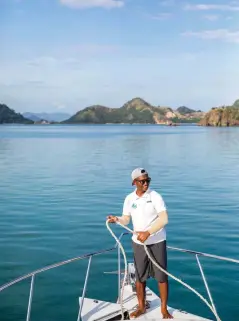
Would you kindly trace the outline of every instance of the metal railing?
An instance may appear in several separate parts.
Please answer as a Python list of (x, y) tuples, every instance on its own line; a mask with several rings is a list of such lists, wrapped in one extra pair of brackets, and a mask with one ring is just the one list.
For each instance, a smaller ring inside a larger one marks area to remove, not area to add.
[[(41, 269), (36, 270), (28, 274), (13, 280), (5, 284), (0, 287), (0, 292), (1, 292), (9, 287), (26, 279), (31, 278), (31, 282), (30, 289), (27, 312), (26, 321), (30, 321), (33, 294), (35, 277), (36, 275), (41, 273), (79, 260), (88, 259), (88, 265), (82, 294), (81, 299), (77, 321), (81, 321), (81, 315), (85, 296), (87, 288), (88, 280), (92, 259), (94, 256), (98, 256), (112, 251), (118, 249), (118, 297), (120, 297), (121, 285), (121, 267), (120, 252), (120, 248), (116, 242), (114, 247), (90, 253), (77, 257), (64, 261), (47, 266)], [(216, 310), (206, 279), (203, 269), (200, 262), (199, 257), (200, 256), (231, 262), (239, 264), (239, 260), (229, 258), (195, 251), (167, 246), (168, 249), (195, 255), (207, 292), (213, 308)], [(124, 235), (127, 235), (131, 233), (126, 232), (120, 234), (119, 240), (121, 240)]]
[[(26, 321), (30, 321), (33, 294), (35, 277), (36, 275), (49, 270), (68, 264), (77, 261), (89, 258), (88, 265), (85, 280), (82, 294), (82, 298), (79, 310), (77, 321), (81, 320), (81, 314), (87, 286), (89, 274), (92, 259), (94, 256), (98, 256), (112, 251), (117, 249), (118, 247), (118, 268), (120, 272), (120, 247), (119, 249), (117, 242), (114, 247), (90, 253), (77, 257), (57, 263), (53, 264), (37, 270), (13, 280), (5, 284), (0, 287), (0, 292), (8, 288), (13, 285), (22, 281), (26, 279), (31, 278), (30, 292), (29, 294), (28, 307), (27, 312)], [(120, 273), (119, 271), (118, 286), (118, 294), (120, 294)], [(119, 240), (121, 240), (123, 236), (129, 234), (128, 232), (125, 232), (120, 234)]]
[(239, 264), (239, 260), (229, 258), (215, 255), (210, 254), (206, 253), (200, 252), (184, 249), (167, 246), (167, 248), (173, 250), (182, 252), (195, 255), (200, 272), (206, 289), (212, 307), (217, 316), (218, 315), (209, 287), (207, 281), (201, 264), (199, 258), (199, 256), (211, 258), (224, 261), (231, 262)]

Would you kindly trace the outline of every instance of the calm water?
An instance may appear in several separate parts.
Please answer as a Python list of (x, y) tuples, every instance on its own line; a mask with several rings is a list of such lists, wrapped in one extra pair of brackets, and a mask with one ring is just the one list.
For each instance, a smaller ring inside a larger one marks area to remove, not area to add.
[[(102, 126), (0, 126), (0, 285), (40, 267), (103, 248), (111, 247), (114, 243), (105, 226), (105, 216), (110, 213), (120, 215), (124, 198), (132, 189), (130, 182), (130, 173), (134, 167), (143, 166), (149, 170), (152, 178), (152, 187), (162, 194), (168, 207), (169, 223), (167, 229), (168, 245), (192, 249), (239, 259), (239, 128), (201, 128), (194, 126), (185, 126), (173, 128), (147, 125), (143, 126), (110, 125)], [(36, 277), (32, 311), (32, 321), (72, 321), (77, 319), (78, 305), (78, 298), (82, 290), (87, 261), (79, 261), (42, 274)], [(239, 265), (202, 258), (201, 260), (219, 313), (224, 321), (239, 320)], [(93, 259), (87, 296), (107, 300), (116, 300), (117, 292), (117, 276), (102, 273), (116, 269), (116, 253), (113, 252)], [(26, 315), (29, 287), (29, 279), (0, 293), (0, 321), (23, 321)], [(187, 282), (206, 296), (195, 258), (190, 255), (169, 251), (169, 271)], [(213, 317), (207, 307), (194, 295), (172, 280), (171, 283), (169, 305), (208, 317)], [(130, 259), (132, 254), (128, 238), (124, 242)], [(122, 230), (118, 227), (114, 228), (119, 235)], [(155, 289), (155, 283), (150, 281), (151, 286)]]

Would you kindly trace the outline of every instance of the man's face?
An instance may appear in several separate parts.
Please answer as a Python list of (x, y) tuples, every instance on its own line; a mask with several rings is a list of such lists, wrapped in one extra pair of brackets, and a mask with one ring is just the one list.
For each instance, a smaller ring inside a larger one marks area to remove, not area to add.
[(152, 179), (148, 177), (148, 174), (145, 174), (141, 176), (134, 180), (134, 184), (136, 185), (137, 190), (143, 192), (147, 191), (148, 188), (151, 180)]

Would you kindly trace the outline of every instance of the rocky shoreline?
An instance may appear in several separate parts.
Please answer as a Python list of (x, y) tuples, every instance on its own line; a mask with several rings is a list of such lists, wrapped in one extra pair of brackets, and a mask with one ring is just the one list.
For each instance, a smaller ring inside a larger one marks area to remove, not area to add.
[(198, 124), (200, 126), (205, 126), (222, 127), (226, 127), (239, 126), (239, 100), (238, 100), (231, 106), (223, 106), (215, 108), (212, 108)]

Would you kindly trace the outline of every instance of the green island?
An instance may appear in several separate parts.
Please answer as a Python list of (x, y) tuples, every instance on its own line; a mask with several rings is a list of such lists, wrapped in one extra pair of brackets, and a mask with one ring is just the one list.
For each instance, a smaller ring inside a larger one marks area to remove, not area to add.
[(14, 123), (25, 124), (33, 124), (35, 123), (31, 120), (24, 117), (20, 113), (16, 113), (13, 109), (10, 109), (7, 105), (3, 104), (0, 104), (0, 124), (10, 124)]
[(51, 121), (44, 119), (38, 119), (40, 120), (26, 118), (27, 113), (23, 115), (14, 111), (4, 104), (0, 104), (0, 124), (8, 124), (12, 123), (25, 124), (156, 124), (161, 125), (176, 126), (182, 123), (195, 123), (201, 126), (239, 126), (239, 99), (231, 106), (225, 106), (213, 108), (207, 113), (200, 110), (196, 110), (183, 106), (180, 107), (175, 110), (169, 107), (163, 106), (154, 106), (140, 98), (135, 98), (125, 103), (121, 108), (112, 108), (99, 105), (95, 105), (85, 108), (63, 121)]

